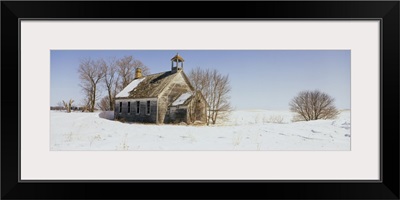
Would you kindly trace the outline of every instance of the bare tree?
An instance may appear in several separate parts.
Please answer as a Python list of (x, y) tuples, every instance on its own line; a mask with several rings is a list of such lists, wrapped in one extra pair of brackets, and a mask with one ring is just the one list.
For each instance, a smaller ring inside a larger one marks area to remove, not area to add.
[(144, 75), (148, 75), (150, 71), (148, 67), (144, 65), (141, 61), (134, 59), (133, 56), (124, 56), (124, 57), (116, 61), (118, 75), (119, 77), (119, 82), (118, 87), (119, 85), (119, 90), (121, 90), (127, 86), (134, 79), (135, 71), (137, 68), (141, 68), (143, 76)]
[(109, 103), (110, 99), (107, 97), (109, 96), (106, 96), (102, 98), (98, 104), (98, 107), (101, 109), (99, 110), (106, 111), (112, 110), (110, 106), (110, 101)]
[(68, 103), (64, 101), (61, 102), (63, 103), (65, 110), (66, 108), (67, 113), (70, 113), (71, 111), (72, 105), (74, 101), (75, 100), (70, 99)]
[(339, 112), (334, 105), (334, 99), (327, 94), (319, 91), (319, 90), (310, 91), (301, 91), (297, 96), (293, 98), (289, 104), (291, 111), (296, 113), (294, 120), (297, 121), (305, 121), (323, 119), (335, 119)]
[[(231, 106), (229, 101), (230, 97), (228, 95), (231, 89), (229, 81), (229, 76), (227, 75), (224, 76), (218, 73), (217, 70), (213, 70), (210, 74), (211, 79), (210, 80), (209, 88), (210, 100), (209, 102), (210, 106), (209, 112), (209, 116), (213, 124), (215, 124), (217, 120), (218, 116), (220, 118), (225, 118), (225, 113), (231, 110)], [(218, 115), (221, 114), (221, 116)]]
[[(110, 58), (106, 61), (105, 62), (102, 58), (101, 61), (102, 67), (104, 71), (104, 83), (105, 87), (107, 90), (107, 95), (108, 100), (107, 101), (109, 105), (107, 106), (107, 110), (113, 110), (114, 108), (114, 99), (116, 95), (117, 91), (118, 78), (117, 73), (117, 62), (115, 57), (112, 58)], [(100, 108), (103, 110), (102, 108), (105, 108), (103, 104)], [(104, 100), (102, 98), (102, 100), (104, 104)]]
[(101, 60), (94, 61), (89, 58), (84, 58), (86, 59), (81, 59), (78, 71), (81, 82), (80, 86), (81, 86), (84, 93), (86, 97), (86, 101), (89, 112), (93, 112), (95, 108), (97, 98), (99, 97), (98, 88), (100, 81), (104, 78), (105, 74), (104, 69), (103, 69)]
[[(202, 68), (197, 67), (197, 68), (192, 69), (189, 74), (189, 78), (193, 87), (194, 87), (194, 91), (192, 93), (193, 98), (192, 103), (193, 101), (192, 105), (188, 111), (189, 115), (190, 122), (194, 123), (198, 117), (199, 112), (202, 112), (201, 109), (205, 109), (207, 108), (202, 108), (202, 106), (198, 103), (200, 99), (198, 98), (202, 98), (200, 94), (198, 93), (202, 93), (203, 97), (208, 101), (207, 99), (208, 95), (208, 91), (205, 89), (208, 88), (209, 82), (207, 79), (209, 78), (206, 74), (206, 70), (200, 69)], [(207, 125), (208, 123), (208, 117), (205, 118)], [(206, 113), (208, 112), (206, 109)]]
[(226, 117), (226, 113), (227, 113), (231, 110), (230, 99), (229, 93), (231, 89), (228, 75), (224, 75), (220, 74), (217, 70), (211, 70), (207, 69), (195, 68), (189, 74), (190, 79), (193, 86), (196, 91), (200, 91), (203, 95), (209, 105), (207, 117), (207, 124), (209, 125), (210, 123), (215, 124), (217, 120)]

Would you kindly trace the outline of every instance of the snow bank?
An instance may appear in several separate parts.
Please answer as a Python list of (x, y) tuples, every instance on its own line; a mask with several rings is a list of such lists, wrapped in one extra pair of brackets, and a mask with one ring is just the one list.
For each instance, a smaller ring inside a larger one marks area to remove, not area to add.
[(223, 125), (248, 125), (261, 124), (274, 123), (278, 123), (282, 124), (291, 123), (292, 118), (294, 114), (288, 111), (274, 110), (237, 110), (239, 111), (234, 111), (229, 113), (229, 116), (227, 120), (218, 124)]
[(104, 119), (113, 120), (114, 120), (114, 111), (104, 111), (100, 113), (99, 112), (99, 117)]
[[(126, 123), (105, 119), (111, 113), (75, 113), (51, 112), (50, 131), (50, 150), (247, 150), (308, 150), (350, 150), (351, 132), (350, 111), (343, 111), (336, 120), (321, 120), (304, 122), (291, 122), (292, 113), (288, 111), (247, 110), (231, 112), (228, 121), (221, 125), (213, 126), (189, 126), (167, 125), (157, 125)], [(283, 116), (283, 123), (276, 123), (263, 121), (264, 115), (266, 120), (271, 116)]]

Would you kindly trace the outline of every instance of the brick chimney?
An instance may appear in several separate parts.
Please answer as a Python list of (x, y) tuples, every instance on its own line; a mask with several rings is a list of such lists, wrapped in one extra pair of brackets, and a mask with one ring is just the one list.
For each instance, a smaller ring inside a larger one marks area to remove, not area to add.
[(143, 78), (142, 77), (142, 72), (141, 68), (137, 68), (135, 72), (135, 79)]

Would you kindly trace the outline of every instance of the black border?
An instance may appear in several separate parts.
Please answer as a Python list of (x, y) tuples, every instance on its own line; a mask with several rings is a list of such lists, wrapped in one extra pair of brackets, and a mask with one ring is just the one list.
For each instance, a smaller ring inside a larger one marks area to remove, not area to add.
[[(263, 198), (276, 199), (399, 199), (399, 7), (399, 1), (356, 1), (350, 2), (336, 1), (286, 1), (282, 2), (268, 1), (243, 2), (239, 1), (227, 2), (213, 2), (209, 1), (197, 2), (168, 2), (164, 1), (156, 2), (138, 2), (132, 1), (116, 2), (96, 1), (86, 2), (72, 1), (68, 2), (34, 1), (25, 2), (21, 1), (1, 1), (1, 89), (3, 97), (1, 103), (1, 199), (114, 199), (129, 198), (142, 199), (167, 198), (178, 199), (187, 198), (207, 199), (214, 198), (237, 199)], [(19, 123), (20, 103), (20, 76), (17, 84), (15, 78), (9, 75), (19, 73), (19, 19), (49, 19), (65, 19), (168, 19), (227, 20), (231, 19), (248, 20), (283, 19), (307, 19), (311, 20), (326, 19), (346, 20), (351, 19), (381, 19), (381, 25), (381, 92), (381, 142), (382, 146), (381, 167), (382, 181), (378, 182), (359, 181), (355, 182), (321, 182), (299, 181), (295, 182), (281, 181), (272, 182), (254, 181), (171, 181), (131, 182), (104, 182), (88, 181), (84, 182), (74, 181), (52, 183), (46, 182), (19, 182), (18, 166), (19, 160), (19, 145), (18, 134), (21, 128)], [(18, 112), (14, 111), (18, 101)], [(162, 6), (162, 11), (154, 9)], [(147, 189), (155, 192), (148, 193)]]

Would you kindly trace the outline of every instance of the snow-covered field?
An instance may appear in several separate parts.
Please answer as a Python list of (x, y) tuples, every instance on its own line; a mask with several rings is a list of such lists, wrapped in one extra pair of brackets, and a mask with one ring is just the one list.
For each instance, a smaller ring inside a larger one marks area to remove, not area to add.
[(57, 111), (51, 111), (50, 150), (350, 150), (350, 110), (342, 111), (339, 117), (334, 120), (322, 120), (303, 122), (291, 122), (292, 113), (288, 111), (248, 110), (231, 112), (228, 120), (224, 123), (212, 126), (159, 125), (124, 123), (113, 121), (113, 113), (88, 113), (76, 112), (68, 113)]

